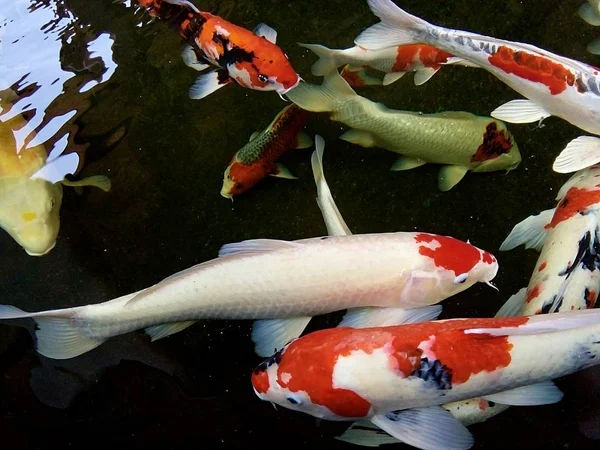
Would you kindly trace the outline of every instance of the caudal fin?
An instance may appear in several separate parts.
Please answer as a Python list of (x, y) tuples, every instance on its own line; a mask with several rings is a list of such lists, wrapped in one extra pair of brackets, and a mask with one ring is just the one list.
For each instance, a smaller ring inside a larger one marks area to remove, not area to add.
[(334, 101), (340, 99), (345, 96), (355, 96), (357, 95), (347, 82), (335, 71), (324, 78), (323, 84), (319, 86), (302, 82), (297, 86), (286, 94), (289, 99), (301, 108), (308, 111), (317, 112), (330, 112), (333, 108)]
[(427, 29), (433, 26), (425, 21), (404, 11), (390, 0), (368, 0), (368, 4), (372, 12), (381, 19), (381, 22), (370, 27), (363, 31), (355, 40), (355, 44), (370, 50), (376, 50), (401, 45), (423, 42), (427, 35)]
[(298, 43), (299, 46), (309, 49), (320, 58), (314, 63), (311, 69), (313, 75), (318, 76), (324, 76), (336, 70), (339, 64), (337, 60), (336, 61), (337, 50), (330, 49), (322, 45), (316, 44), (310, 44)]
[(54, 359), (67, 359), (75, 357), (87, 352), (102, 344), (104, 340), (93, 339), (85, 333), (81, 323), (75, 319), (75, 314), (81, 308), (72, 308), (34, 313), (29, 313), (9, 305), (0, 305), (0, 320), (30, 318), (36, 322), (38, 328), (35, 332), (36, 338), (36, 350), (44, 356)]

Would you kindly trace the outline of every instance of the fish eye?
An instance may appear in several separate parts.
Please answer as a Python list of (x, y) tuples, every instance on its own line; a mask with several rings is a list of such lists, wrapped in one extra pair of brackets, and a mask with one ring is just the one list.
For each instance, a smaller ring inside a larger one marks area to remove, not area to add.
[(455, 284), (460, 284), (465, 282), (468, 278), (468, 273), (464, 273), (457, 276), (454, 281)]
[(258, 76), (258, 80), (262, 83), (266, 83), (268, 81), (268, 77), (262, 74), (259, 74)]
[(54, 209), (55, 205), (55, 201), (54, 199), (50, 199), (50, 210)]
[(299, 398), (291, 396), (289, 396), (286, 398), (288, 402), (294, 405), (301, 405), (302, 403), (302, 402)]

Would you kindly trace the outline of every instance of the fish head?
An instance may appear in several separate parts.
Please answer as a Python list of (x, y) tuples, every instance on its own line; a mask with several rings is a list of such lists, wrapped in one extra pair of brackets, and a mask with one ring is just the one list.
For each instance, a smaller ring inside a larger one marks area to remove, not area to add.
[(513, 137), (503, 122), (496, 120), (492, 120), (487, 124), (482, 137), (482, 141), (478, 148), (471, 158), (471, 163), (474, 167), (472, 172), (489, 172), (503, 170), (509, 171), (515, 169), (520, 163), (522, 158), (518, 147)]
[[(289, 383), (294, 378), (294, 373), (287, 373), (291, 366), (297, 366), (292, 360), (295, 355), (286, 355), (286, 351), (293, 342), (298, 340), (296, 339), (289, 343), (283, 348), (267, 359), (254, 369), (251, 380), (255, 394), (263, 401), (267, 401), (275, 406), (280, 406), (288, 409), (305, 413), (320, 418), (335, 420), (337, 416), (326, 407), (313, 403), (309, 394), (304, 390), (295, 390), (291, 389)], [(312, 383), (319, 384), (320, 373), (316, 373), (312, 379)], [(327, 384), (331, 385), (331, 379), (329, 379)]]
[(301, 79), (294, 69), (289, 61), (287, 56), (278, 46), (262, 38), (258, 38), (261, 40), (260, 45), (255, 46), (250, 58), (237, 61), (227, 67), (231, 77), (240, 84), (245, 87), (256, 90), (265, 91), (276, 91), (279, 95), (283, 95), (298, 85)]
[(447, 236), (423, 233), (418, 233), (415, 238), (419, 246), (419, 254), (430, 259), (430, 265), (425, 273), (430, 275), (416, 278), (414, 287), (418, 289), (418, 296), (427, 297), (427, 293), (431, 293), (431, 299), (439, 301), (463, 291), (479, 282), (490, 285), (498, 270), (498, 262), (492, 254), (476, 247), (469, 243)]
[(62, 201), (62, 187), (60, 183), (53, 184), (43, 179), (23, 177), (13, 177), (0, 180), (0, 227), (7, 231), (16, 242), (22, 246), (30, 256), (41, 256), (47, 254), (55, 245), (60, 225), (59, 213)]
[(247, 165), (238, 160), (236, 154), (227, 168), (224, 173), (223, 186), (222, 184), (221, 195), (226, 198), (231, 199), (233, 196), (241, 194), (252, 187), (268, 175), (268, 171), (259, 163), (255, 163)]

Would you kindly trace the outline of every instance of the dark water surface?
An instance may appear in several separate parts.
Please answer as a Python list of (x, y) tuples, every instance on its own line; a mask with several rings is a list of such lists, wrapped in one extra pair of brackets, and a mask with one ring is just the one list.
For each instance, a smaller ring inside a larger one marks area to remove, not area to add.
[[(281, 160), (300, 180), (267, 179), (232, 203), (219, 195), (225, 166), (254, 130), (263, 129), (286, 104), (274, 93), (261, 93), (230, 86), (200, 101), (189, 100), (187, 90), (198, 74), (180, 61), (182, 42), (177, 34), (127, 2), (105, 0), (19, 1), (0, 0), (0, 82), (31, 90), (35, 126), (63, 117), (49, 126), (47, 147), (66, 135), (72, 149), (85, 157), (79, 177), (101, 174), (111, 177), (112, 191), (65, 189), (57, 247), (41, 258), (29, 257), (5, 232), (0, 233), (0, 302), (32, 311), (96, 303), (145, 288), (176, 272), (215, 257), (221, 244), (251, 238), (297, 239), (325, 235), (310, 166), (311, 149), (291, 151)], [(142, 331), (115, 338), (88, 354), (68, 361), (52, 361), (37, 354), (27, 328), (0, 325), (0, 449), (81, 448), (310, 448), (317, 445), (331, 449), (358, 448), (332, 439), (349, 425), (324, 422), (259, 401), (252, 390), (249, 373), (262, 360), (253, 353), (249, 321), (206, 321), (152, 345)], [(509, 126), (523, 154), (523, 163), (512, 173), (470, 174), (449, 193), (436, 190), (437, 166), (425, 166), (403, 174), (388, 171), (396, 155), (379, 149), (364, 149), (337, 139), (343, 127), (318, 115), (306, 126), (309, 134), (319, 133), (326, 139), (325, 172), (336, 202), (353, 233), (418, 230), (455, 236), (495, 253), (499, 260), (498, 294), (482, 284), (444, 302), (443, 318), (493, 316), (508, 296), (527, 284), (538, 254), (530, 250), (496, 251), (514, 224), (532, 214), (554, 206), (556, 192), (569, 176), (551, 172), (552, 162), (567, 142), (583, 133), (559, 118), (548, 118), (541, 129), (534, 124)], [(599, 66), (599, 58), (586, 52), (586, 44), (600, 34), (576, 15), (582, 0), (430, 0), (402, 0), (404, 9), (435, 23), (531, 44)], [(515, 407), (486, 423), (471, 427), (478, 449), (598, 449), (600, 418), (600, 371), (592, 369), (557, 381), (566, 396), (559, 404), (543, 407)], [(321, 82), (309, 73), (316, 56), (295, 43), (310, 42), (340, 48), (352, 46), (354, 36), (376, 21), (363, 0), (233, 1), (196, 1), (197, 6), (250, 29), (263, 20), (278, 31), (278, 42), (305, 80)], [(410, 74), (387, 88), (365, 88), (359, 93), (393, 108), (428, 112), (462, 110), (483, 115), (519, 95), (483, 70), (446, 66), (430, 81), (417, 89)], [(316, 319), (310, 329), (334, 325), (339, 314)]]

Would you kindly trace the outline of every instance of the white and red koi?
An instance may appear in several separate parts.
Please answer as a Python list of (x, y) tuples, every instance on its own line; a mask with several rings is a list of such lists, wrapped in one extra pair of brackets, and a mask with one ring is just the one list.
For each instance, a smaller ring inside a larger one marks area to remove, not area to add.
[[(98, 346), (111, 337), (143, 328), (155, 340), (185, 329), (200, 319), (279, 319), (257, 321), (261, 332), (273, 343), (280, 337), (284, 346), (288, 335), (300, 335), (313, 316), (351, 308), (371, 307), (386, 307), (413, 308), (435, 304), (468, 288), (478, 282), (490, 282), (497, 273), (498, 263), (494, 256), (469, 244), (450, 237), (432, 234), (406, 232), (311, 238), (294, 241), (260, 239), (228, 244), (222, 247), (217, 258), (182, 271), (147, 289), (102, 303), (66, 309), (29, 313), (12, 306), (0, 306), (0, 319), (33, 318), (39, 327), (36, 332), (38, 352), (50, 358), (65, 359), (77, 356)], [(263, 355), (273, 352), (272, 345)]]
[(189, 46), (184, 51), (183, 56), (185, 63), (199, 71), (203, 71), (213, 66), (218, 68), (200, 75), (190, 90), (190, 99), (200, 99), (233, 82), (250, 89), (264, 91), (276, 91), (279, 95), (283, 95), (299, 83), (300, 78), (291, 65), (285, 53), (275, 44), (277, 34), (275, 30), (261, 23), (252, 31), (233, 24), (219, 17), (200, 10), (187, 0), (137, 0), (151, 14), (160, 18), (174, 27)]
[(508, 314), (530, 315), (551, 312), (591, 308), (595, 305), (600, 289), (600, 164), (575, 173), (563, 186), (557, 196), (557, 207), (529, 217), (515, 226), (499, 250), (509, 250), (520, 245), (541, 251), (528, 286), (510, 298), (504, 307)]
[[(583, 130), (596, 135), (600, 134), (600, 69), (584, 63), (561, 56), (528, 44), (508, 41), (458, 30), (454, 30), (433, 25), (402, 10), (390, 0), (367, 0), (374, 14), (380, 18), (381, 22), (368, 28), (356, 38), (355, 43), (365, 48), (375, 50), (413, 43), (427, 43), (469, 61), (486, 70), (529, 100), (512, 100), (493, 111), (492, 116), (505, 122), (520, 123), (536, 122), (553, 115), (564, 119)], [(563, 173), (574, 172), (600, 162), (600, 137), (582, 136), (570, 142), (554, 162), (553, 170)]]
[(535, 316), (485, 319), (455, 319), (389, 327), (355, 329), (345, 327), (318, 331), (294, 340), (255, 369), (251, 379), (256, 394), (262, 400), (328, 420), (343, 421), (368, 420), (403, 442), (421, 449), (469, 449), (473, 444), (473, 438), (463, 424), (440, 406), (446, 403), (481, 396), (493, 402), (516, 405), (536, 405), (556, 403), (563, 395), (550, 381), (600, 363), (600, 310), (586, 310)]
[(349, 63), (351, 70), (355, 71), (367, 66), (386, 73), (383, 79), (383, 85), (388, 85), (396, 81), (409, 72), (415, 72), (414, 85), (421, 85), (428, 81), (444, 65), (453, 65), (474, 66), (473, 64), (429, 45), (417, 44), (405, 45), (377, 50), (370, 50), (357, 46), (346, 49), (330, 49), (324, 46), (316, 44), (298, 44), (314, 52), (320, 59), (312, 65), (312, 73), (317, 76), (327, 75), (341, 66)]

